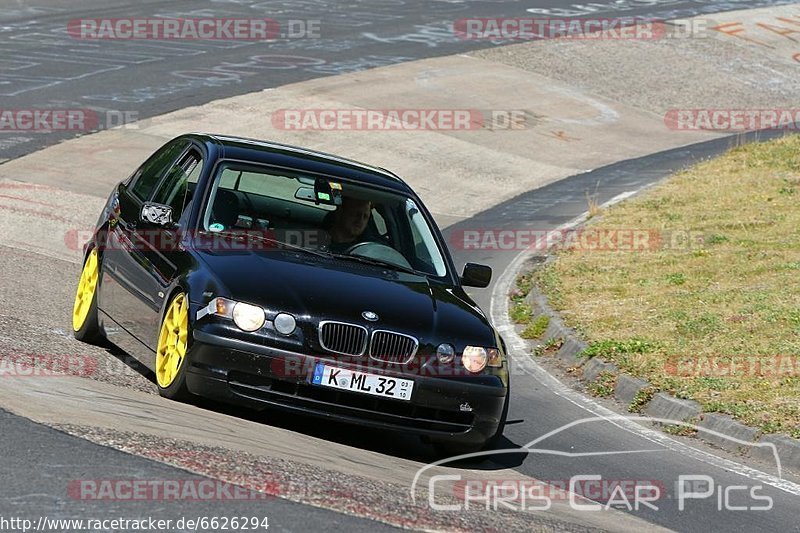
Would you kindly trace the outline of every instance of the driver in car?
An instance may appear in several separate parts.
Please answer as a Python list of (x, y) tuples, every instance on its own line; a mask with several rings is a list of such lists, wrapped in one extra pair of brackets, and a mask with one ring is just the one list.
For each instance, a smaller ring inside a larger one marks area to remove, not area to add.
[(342, 253), (352, 246), (362, 241), (362, 237), (367, 227), (371, 215), (372, 205), (370, 201), (344, 196), (342, 199), (342, 203), (333, 215), (333, 224), (329, 230), (331, 241), (328, 249), (335, 253)]

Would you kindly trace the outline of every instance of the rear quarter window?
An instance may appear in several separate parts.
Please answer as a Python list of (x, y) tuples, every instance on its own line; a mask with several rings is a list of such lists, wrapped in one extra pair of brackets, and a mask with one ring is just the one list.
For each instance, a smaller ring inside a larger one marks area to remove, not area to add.
[(177, 159), (189, 145), (189, 141), (185, 140), (179, 140), (168, 144), (161, 148), (144, 163), (137, 173), (130, 189), (133, 194), (141, 200), (146, 200), (151, 197), (160, 180), (168, 170), (170, 170)]

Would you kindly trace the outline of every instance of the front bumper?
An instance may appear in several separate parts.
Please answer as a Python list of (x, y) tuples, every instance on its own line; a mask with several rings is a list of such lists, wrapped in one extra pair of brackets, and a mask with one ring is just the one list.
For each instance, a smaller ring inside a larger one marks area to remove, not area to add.
[(257, 409), (274, 408), (332, 419), (365, 426), (409, 431), (422, 435), (469, 444), (481, 444), (494, 435), (500, 422), (507, 388), (499, 378), (473, 383), (468, 380), (405, 374), (399, 372), (356, 369), (415, 381), (410, 401), (385, 398), (313, 385), (310, 381), (316, 361), (349, 369), (351, 364), (326, 358), (310, 356), (231, 338), (195, 329), (193, 333), (194, 341), (188, 361), (186, 380), (190, 392), (204, 397)]

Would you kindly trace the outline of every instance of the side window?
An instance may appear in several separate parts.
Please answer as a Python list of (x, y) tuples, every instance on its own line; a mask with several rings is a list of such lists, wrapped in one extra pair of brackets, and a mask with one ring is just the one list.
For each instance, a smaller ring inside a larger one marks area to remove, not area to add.
[(141, 200), (147, 200), (160, 180), (164, 175), (172, 166), (175, 161), (188, 145), (188, 141), (184, 140), (180, 140), (168, 144), (160, 149), (144, 163), (134, 178), (134, 182), (131, 191), (135, 195)]
[(414, 245), (417, 255), (426, 261), (430, 261), (430, 256), (425, 248), (423, 240), (417, 227), (413, 223), (410, 226), (414, 243)]
[(406, 202), (406, 212), (414, 243), (417, 258), (433, 268), (437, 276), (442, 276), (446, 275), (446, 269), (445, 264), (430, 228), (414, 202), (410, 198)]
[(173, 212), (173, 220), (179, 220), (182, 214), (192, 197), (203, 166), (202, 156), (193, 148), (179, 160), (167, 173), (155, 194), (153, 201), (157, 203), (169, 205)]
[(226, 167), (223, 171), (219, 181), (218, 187), (220, 188), (233, 190), (237, 189), (237, 187), (242, 175), (242, 171), (237, 171)]

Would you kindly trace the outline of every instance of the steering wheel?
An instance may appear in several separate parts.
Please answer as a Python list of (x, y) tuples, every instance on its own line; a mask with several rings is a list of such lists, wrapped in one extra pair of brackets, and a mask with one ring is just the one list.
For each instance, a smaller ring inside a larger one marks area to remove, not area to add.
[(371, 241), (362, 241), (347, 248), (344, 252), (346, 254), (351, 254), (359, 249), (359, 247), (366, 246), (374, 243)]
[(344, 253), (379, 260), (405, 268), (411, 269), (412, 267), (408, 260), (398, 251), (390, 246), (372, 241), (363, 241), (349, 247)]

